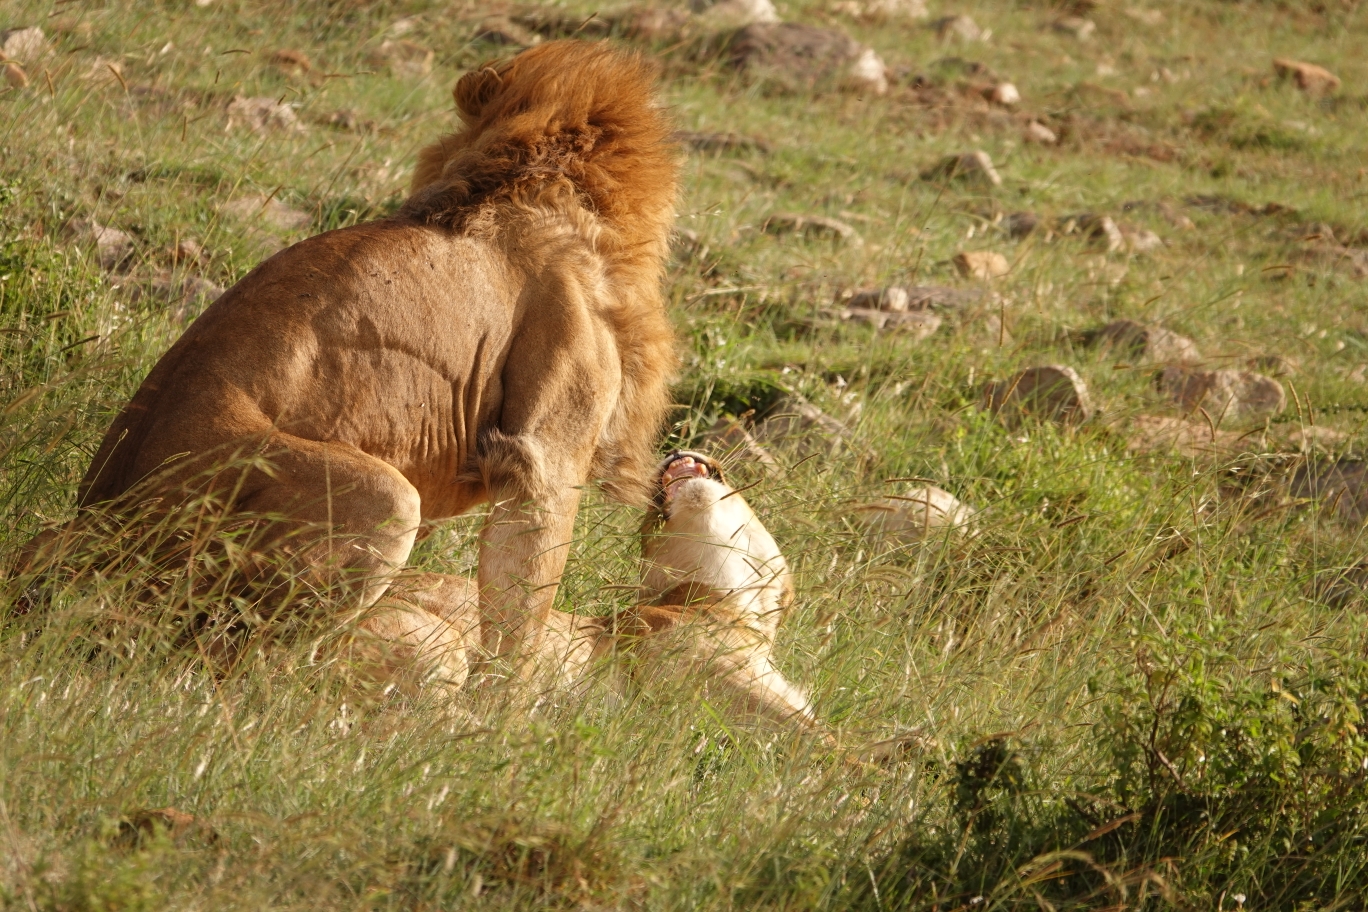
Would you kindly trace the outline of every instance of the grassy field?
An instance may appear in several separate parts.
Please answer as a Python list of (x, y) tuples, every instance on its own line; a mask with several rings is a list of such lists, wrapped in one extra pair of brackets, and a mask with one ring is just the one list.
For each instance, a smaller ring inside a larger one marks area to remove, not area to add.
[[(932, 1), (932, 15), (970, 14), (991, 38), (943, 42), (925, 20), (861, 20), (848, 5), (780, 2), (783, 19), (842, 30), (876, 49), (892, 74), (885, 97), (787, 91), (731, 70), (717, 36), (634, 43), (663, 60), (662, 92), (682, 131), (732, 131), (764, 142), (725, 152), (687, 152), (678, 224), (696, 234), (695, 256), (682, 245), (667, 282), (684, 358), (672, 442), (704, 445), (712, 421), (796, 392), (850, 426), (844, 447), (810, 434), (771, 443), (780, 475), (736, 469), (797, 573), (799, 605), (780, 632), (779, 659), (850, 748), (900, 738), (897, 759), (860, 767), (787, 733), (740, 726), (671, 681), (622, 697), (598, 685), (519, 714), (478, 693), (460, 707), (366, 696), (335, 666), (279, 656), (216, 677), (145, 632), (92, 651), (90, 618), (126, 608), (133, 577), (87, 575), (60, 584), (44, 616), (19, 616), (13, 591), (0, 600), (0, 907), (30, 910), (588, 908), (1349, 910), (1368, 904), (1368, 678), (1361, 512), (1296, 496), (1295, 473), (1360, 453), (1367, 438), (1368, 284), (1329, 243), (1368, 249), (1368, 8), (1354, 1), (1108, 0), (1083, 13), (1096, 27), (1086, 39), (1052, 26), (1075, 9), (1009, 0)], [(40, 25), (46, 46), (0, 89), (0, 559), (73, 510), (75, 488), (108, 422), (204, 301), (283, 243), (395, 210), (419, 146), (453, 125), (449, 88), (464, 69), (507, 50), (473, 38), (489, 7), (425, 1), (3, 2), (0, 30)], [(1210, 368), (1262, 366), (1286, 387), (1288, 408), (1267, 420), (1221, 423), (1222, 443), (1195, 453), (1136, 445), (1145, 417), (1178, 415), (1138, 359), (1083, 344), (1088, 331), (1123, 317), (1191, 336)], [(584, 511), (560, 606), (601, 614), (628, 603), (638, 545), (634, 510), (595, 500)], [(1006, 424), (978, 407), (983, 383), (1041, 363), (1071, 365), (1087, 383), (1098, 412), (1082, 425)], [(904, 489), (912, 477), (934, 481), (977, 509), (976, 532), (899, 545), (862, 532), (852, 507)], [(850, 290), (890, 285), (942, 285), (980, 292), (923, 340), (823, 317)], [(1043, 227), (1087, 212), (1163, 239), (1144, 254)], [(471, 567), (477, 516), (442, 529), (421, 547), (422, 566)], [(1003, 178), (987, 188), (919, 176), (945, 156), (983, 149)], [(835, 217), (855, 227), (860, 244), (761, 230), (776, 212)], [(1320, 98), (1273, 74), (1277, 56), (1322, 64), (1344, 83)], [(958, 275), (952, 257), (980, 249), (1004, 254), (1012, 271), (988, 284)], [(131, 837), (139, 810), (170, 805), (203, 824)], [(1017, 85), (1016, 110), (988, 105), (975, 92), (988, 73)], [(128, 235), (104, 266), (77, 219)], [(238, 96), (289, 105), (259, 131)], [(1034, 212), (1043, 226), (1022, 239), (1008, 230), (1013, 212)], [(1024, 140), (1032, 118), (1058, 135), (1055, 145)], [(585, 21), (597, 8), (576, 0), (552, 11)]]

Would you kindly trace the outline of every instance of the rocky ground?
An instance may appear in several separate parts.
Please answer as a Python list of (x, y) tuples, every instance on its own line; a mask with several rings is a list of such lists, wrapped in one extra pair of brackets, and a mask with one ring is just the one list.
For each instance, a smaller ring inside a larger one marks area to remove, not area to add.
[[(474, 701), (456, 722), (432, 705), (357, 704), (329, 670), (249, 670), (225, 683), (154, 651), (91, 662), (76, 633), (9, 624), (0, 640), (0, 902), (24, 908), (589, 906), (671, 908), (1354, 908), (1368, 892), (1364, 634), (1368, 378), (1368, 57), (1368, 11), (1359, 2), (868, 0), (533, 6), (315, 0), (282, 8), (243, 0), (94, 6), (15, 0), (0, 8), (0, 536), (4, 552), (71, 512), (74, 487), (111, 415), (185, 324), (264, 256), (302, 237), (394, 211), (420, 145), (453, 126), (449, 88), (465, 68), (557, 36), (612, 40), (658, 58), (685, 168), (668, 293), (685, 356), (671, 440), (724, 455), (796, 567), (801, 600), (781, 633), (780, 659), (855, 754), (876, 743), (896, 761), (849, 765), (780, 733), (734, 727), (688, 694), (575, 695), (524, 719)], [(597, 502), (587, 508), (563, 607), (600, 614), (630, 599), (637, 516)], [(470, 566), (476, 519), (440, 529), (422, 548), (426, 566)], [(62, 596), (73, 619), (117, 605), (128, 581), (87, 579)]]

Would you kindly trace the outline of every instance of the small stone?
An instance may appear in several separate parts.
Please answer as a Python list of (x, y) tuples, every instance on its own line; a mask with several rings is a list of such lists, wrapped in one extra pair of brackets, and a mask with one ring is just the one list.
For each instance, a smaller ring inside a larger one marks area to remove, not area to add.
[(131, 298), (135, 303), (148, 299), (168, 305), (167, 315), (173, 323), (183, 324), (194, 318), (207, 306), (223, 294), (225, 289), (215, 283), (198, 276), (177, 277), (165, 272), (153, 277), (147, 286), (133, 286)]
[(312, 71), (313, 65), (307, 55), (300, 51), (291, 49), (282, 49), (273, 52), (269, 59), (271, 64), (284, 73), (291, 75), (303, 75)]
[(435, 58), (434, 51), (408, 40), (396, 39), (387, 39), (367, 56), (373, 65), (387, 66), (394, 75), (407, 78), (420, 78), (427, 75), (431, 72)]
[(965, 42), (974, 42), (986, 40), (986, 34), (972, 18), (966, 15), (952, 15), (936, 20), (931, 26), (942, 41), (957, 40)]
[(1265, 419), (1279, 413), (1286, 407), (1286, 396), (1281, 383), (1258, 373), (1229, 369), (1202, 371), (1175, 365), (1165, 369), (1158, 378), (1158, 388), (1186, 412), (1191, 413), (1203, 409), (1218, 427), (1225, 420), (1240, 422)]
[(955, 311), (982, 300), (984, 296), (984, 291), (977, 289), (954, 288), (946, 286), (907, 286), (905, 289), (908, 295), (908, 310), (935, 309), (945, 311)]
[(1160, 10), (1134, 7), (1129, 7), (1124, 10), (1124, 14), (1129, 18), (1144, 25), (1151, 26), (1156, 26), (1161, 25), (1164, 21), (1164, 15)]
[(1030, 121), (1024, 131), (1024, 138), (1028, 142), (1044, 145), (1055, 145), (1058, 141), (1058, 136), (1053, 130), (1038, 121)]
[(795, 233), (813, 237), (839, 241), (856, 246), (862, 245), (863, 241), (852, 226), (838, 220), (821, 216), (808, 216), (789, 213), (777, 213), (766, 219), (762, 226), (762, 231), (771, 234), (782, 234)]
[(179, 265), (188, 264), (197, 264), (203, 262), (206, 258), (204, 249), (197, 241), (188, 238), (181, 239), (171, 251), (172, 262)]
[(1300, 260), (1329, 267), (1348, 276), (1357, 279), (1368, 277), (1368, 249), (1354, 248), (1332, 243), (1314, 243), (1306, 245), (1300, 253)]
[(83, 74), (81, 78), (94, 85), (99, 86), (123, 85), (123, 68), (120, 62), (97, 56)]
[(840, 312), (840, 318), (846, 321), (864, 323), (873, 326), (877, 329), (897, 333), (906, 337), (913, 342), (924, 340), (934, 334), (942, 324), (942, 318), (928, 311), (920, 311), (892, 312), (870, 308), (850, 307)]
[(9, 62), (3, 66), (3, 73), (5, 81), (9, 86), (15, 89), (21, 89), (26, 87), (29, 83), (28, 77), (23, 69), (17, 63)]
[(1135, 415), (1124, 419), (1127, 432), (1126, 448), (1129, 453), (1149, 454), (1173, 451), (1186, 458), (1198, 458), (1208, 456), (1225, 456), (1238, 450), (1244, 441), (1244, 435), (1230, 431), (1214, 430), (1204, 421), (1194, 421), (1174, 416)]
[(1272, 63), (1276, 74), (1283, 79), (1293, 79), (1301, 90), (1312, 95), (1322, 95), (1332, 93), (1340, 88), (1341, 80), (1328, 70), (1317, 65), (1285, 58), (1277, 58)]
[(992, 103), (1006, 107), (1011, 107), (1021, 103), (1021, 96), (1016, 86), (1008, 81), (989, 86), (983, 93), (985, 98)]
[(1296, 360), (1282, 356), (1265, 354), (1249, 358), (1246, 363), (1249, 368), (1276, 378), (1294, 375), (1297, 371), (1299, 366)]
[(45, 52), (47, 48), (46, 36), (39, 26), (6, 30), (0, 33), (0, 57), (22, 64), (34, 64)]
[(762, 443), (774, 443), (782, 441), (813, 440), (819, 441), (826, 452), (833, 455), (850, 443), (850, 430), (844, 423), (826, 414), (804, 398), (795, 394), (790, 394), (777, 403), (755, 427), (754, 436)]
[(887, 93), (889, 86), (887, 75), (887, 67), (877, 53), (872, 48), (865, 48), (860, 55), (848, 68), (845, 81), (845, 88), (857, 92), (881, 96)]
[(720, 0), (713, 2), (706, 0), (694, 0), (691, 4), (693, 10), (708, 26), (719, 27), (739, 28), (754, 24), (776, 24), (780, 22), (780, 17), (771, 0)]
[(1148, 363), (1182, 363), (1199, 361), (1201, 356), (1196, 344), (1189, 338), (1160, 327), (1147, 325), (1124, 319), (1111, 322), (1091, 335), (1090, 341), (1121, 352), (1127, 356)]
[(1285, 443), (1302, 453), (1339, 451), (1345, 448), (1351, 439), (1349, 434), (1336, 429), (1317, 425), (1297, 426), (1283, 436)]
[(630, 10), (626, 13), (622, 25), (623, 29), (628, 36), (637, 40), (652, 42), (674, 42), (683, 39), (691, 19), (690, 15), (684, 10), (671, 8), (648, 7)]
[(1064, 220), (1062, 232), (1066, 234), (1077, 233), (1089, 239), (1096, 246), (1110, 253), (1121, 249), (1125, 243), (1125, 238), (1116, 222), (1110, 216), (1086, 213), (1069, 217)]
[(1008, 275), (1011, 270), (1010, 262), (1002, 254), (991, 251), (965, 251), (956, 255), (952, 261), (962, 276), (983, 281), (990, 281)]
[(309, 214), (293, 208), (274, 198), (268, 199), (261, 195), (249, 195), (222, 206), (219, 211), (224, 215), (240, 222), (251, 224), (262, 222), (275, 229), (285, 231), (293, 231), (305, 229), (313, 222)]
[(1002, 180), (995, 168), (990, 157), (986, 152), (981, 150), (947, 157), (921, 174), (922, 178), (928, 180), (942, 179), (955, 180), (995, 187), (1002, 185)]
[(1091, 38), (1096, 30), (1096, 25), (1092, 20), (1077, 16), (1067, 16), (1053, 22), (1053, 29), (1057, 32), (1070, 35), (1081, 41), (1085, 41)]
[(1040, 218), (1033, 212), (1015, 212), (1005, 217), (1002, 223), (1003, 228), (1011, 238), (1019, 239), (1029, 236), (1040, 226)]
[(1120, 230), (1122, 234), (1124, 245), (1131, 253), (1149, 253), (1162, 247), (1164, 242), (1155, 232), (1145, 229), (1136, 229), (1129, 226), (1121, 225)]
[(1368, 560), (1361, 560), (1347, 567), (1336, 567), (1318, 573), (1311, 586), (1311, 597), (1336, 611), (1363, 606), (1368, 597)]
[(543, 37), (515, 22), (506, 15), (489, 16), (477, 26), (471, 39), (507, 47), (530, 47), (541, 42)]
[(265, 97), (250, 98), (236, 95), (227, 107), (229, 129), (238, 124), (243, 124), (255, 132), (262, 133), (274, 130), (297, 133), (303, 133), (305, 129), (292, 106), (280, 102), (273, 98)]
[(758, 466), (768, 475), (778, 477), (781, 473), (780, 466), (772, 454), (760, 444), (752, 434), (736, 418), (722, 417), (717, 420), (704, 436), (711, 449), (722, 452), (725, 456), (736, 458), (749, 465)]
[(868, 18), (879, 19), (926, 19), (929, 15), (926, 0), (868, 0), (862, 6), (862, 14)]
[(902, 494), (855, 507), (855, 519), (869, 534), (894, 540), (902, 544), (912, 544), (933, 539), (948, 533), (971, 533), (975, 511), (941, 488), (933, 485), (909, 488)]
[(999, 416), (1010, 426), (1016, 426), (1027, 416), (1067, 425), (1078, 425), (1090, 418), (1093, 410), (1086, 386), (1080, 376), (1071, 367), (1060, 365), (1048, 365), (1025, 369), (1009, 379), (987, 383), (982, 392), (981, 406)]
[(68, 223), (63, 232), (66, 237), (78, 243), (92, 245), (95, 249), (98, 262), (102, 269), (109, 271), (122, 266), (134, 253), (133, 238), (127, 233), (91, 220), (75, 219)]
[(847, 303), (849, 307), (876, 310), (885, 312), (900, 313), (908, 311), (910, 299), (907, 289), (897, 286), (892, 286), (887, 288), (862, 290), (853, 294)]

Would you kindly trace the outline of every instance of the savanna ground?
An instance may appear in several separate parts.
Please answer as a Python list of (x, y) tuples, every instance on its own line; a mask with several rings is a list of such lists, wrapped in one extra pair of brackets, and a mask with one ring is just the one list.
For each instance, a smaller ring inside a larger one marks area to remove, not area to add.
[[(1070, 9), (1002, 0), (968, 0), (932, 14), (966, 13), (992, 32), (989, 41), (943, 44), (923, 20), (864, 21), (817, 2), (782, 3), (784, 19), (843, 29), (877, 50), (893, 74), (886, 97), (791, 92), (735, 74), (705, 40), (638, 44), (664, 60), (663, 93), (682, 130), (741, 132), (765, 146), (686, 155), (680, 221), (710, 253), (682, 244), (667, 285), (685, 359), (673, 440), (697, 444), (716, 416), (761, 408), (779, 390), (796, 391), (851, 426), (845, 446), (803, 437), (773, 444), (781, 475), (751, 474), (748, 496), (796, 569), (800, 603), (781, 631), (779, 660), (850, 746), (901, 738), (896, 759), (859, 767), (789, 733), (742, 727), (674, 684), (619, 698), (596, 686), (523, 715), (476, 696), (455, 715), (434, 701), (362, 693), (336, 666), (286, 660), (213, 675), (135, 627), (97, 649), (91, 618), (127, 607), (131, 580), (92, 572), (58, 584), (43, 615), (10, 617), (0, 640), (0, 904), (18, 909), (742, 908), (987, 909), (1025, 908), (1362, 909), (1368, 892), (1368, 657), (1365, 648), (1359, 513), (1300, 500), (1285, 480), (1309, 462), (1352, 458), (1365, 439), (1368, 285), (1343, 261), (1308, 254), (1327, 241), (1367, 247), (1368, 11), (1356, 3), (1108, 1), (1085, 13), (1097, 26), (1086, 41), (1049, 26)], [(0, 551), (71, 514), (76, 485), (107, 422), (204, 300), (181, 292), (188, 278), (228, 286), (279, 243), (394, 210), (419, 146), (452, 125), (449, 88), (463, 69), (505, 50), (471, 38), (488, 8), (433, 2), (5, 3), (0, 29), (41, 25), (48, 47), (24, 67), (29, 85), (0, 90)], [(1190, 335), (1211, 367), (1277, 366), (1289, 407), (1196, 452), (1135, 448), (1136, 415), (1172, 415), (1147, 364), (1080, 343), (1087, 330), (1124, 316)], [(586, 507), (560, 604), (578, 612), (610, 612), (632, 598), (638, 515), (598, 501)], [(1072, 365), (1088, 383), (1099, 413), (1076, 428), (1029, 422), (1011, 429), (977, 408), (983, 381), (1044, 363)], [(932, 480), (979, 509), (976, 533), (901, 545), (863, 535), (851, 506), (903, 489), (911, 477)], [(926, 340), (820, 318), (845, 291), (896, 283), (982, 289)], [(1149, 253), (1107, 252), (1085, 236), (1009, 235), (1006, 216), (1021, 210), (1051, 219), (1100, 212), (1165, 240)], [(976, 149), (990, 153), (1004, 182), (988, 190), (918, 176), (945, 155)], [(857, 228), (862, 245), (760, 230), (777, 211), (834, 216)], [(477, 517), (442, 530), (422, 545), (421, 564), (470, 567)], [(1321, 99), (1272, 76), (1278, 55), (1333, 69), (1344, 86)], [(287, 102), (299, 124), (254, 129), (226, 112), (235, 95)], [(1013, 267), (989, 288), (958, 275), (949, 260), (961, 250), (997, 250)], [(107, 266), (68, 224), (90, 219), (129, 234), (128, 258)], [(989, 107), (973, 93), (980, 72), (948, 58), (980, 63), (1022, 90), (1016, 113)], [(213, 827), (128, 835), (136, 811), (172, 805)], [(430, 73), (376, 61), (386, 39), (434, 50)], [(1287, 442), (1308, 425), (1333, 428), (1310, 453)], [(1023, 141), (1031, 117), (1058, 134), (1055, 146)], [(268, 197), (304, 215), (274, 226)]]

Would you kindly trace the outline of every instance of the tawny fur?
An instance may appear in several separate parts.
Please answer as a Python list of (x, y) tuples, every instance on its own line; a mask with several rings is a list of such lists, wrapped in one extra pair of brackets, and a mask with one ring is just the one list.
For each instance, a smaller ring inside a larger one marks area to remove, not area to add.
[[(378, 603), (406, 561), (421, 524), (492, 502), (478, 560), (480, 639), (486, 652), (507, 656), (535, 653), (566, 559), (581, 487), (595, 480), (624, 501), (644, 498), (676, 358), (660, 288), (676, 190), (669, 125), (652, 95), (652, 69), (640, 58), (599, 43), (558, 40), (468, 74), (454, 88), (463, 129), (423, 151), (411, 198), (396, 217), (310, 238), (266, 260), (214, 303), (161, 359), (108, 432), (80, 487), (78, 525), (99, 515), (120, 522), (151, 509), (161, 515), (208, 497), (224, 515), (284, 516), (276, 542), (296, 578), (350, 586), (362, 607)], [(370, 624), (412, 645), (428, 635), (400, 609)], [(246, 468), (218, 468), (244, 456), (256, 461)], [(36, 543), (26, 559), (38, 564), (44, 544)]]

